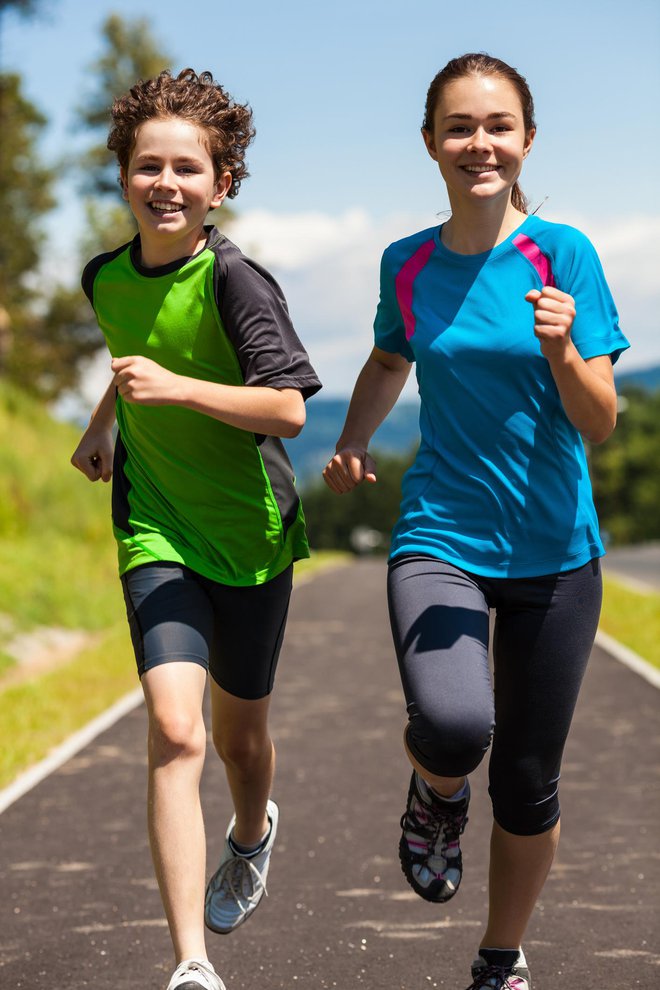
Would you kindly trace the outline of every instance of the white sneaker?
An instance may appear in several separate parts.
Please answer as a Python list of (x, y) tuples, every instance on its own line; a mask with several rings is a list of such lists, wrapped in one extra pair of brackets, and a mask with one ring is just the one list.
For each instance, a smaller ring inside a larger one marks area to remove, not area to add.
[(166, 990), (226, 990), (225, 986), (212, 965), (208, 960), (192, 959), (181, 962), (176, 969)]
[(261, 851), (251, 856), (238, 855), (230, 845), (229, 839), (235, 824), (235, 814), (231, 819), (226, 833), (224, 850), (217, 870), (208, 883), (205, 899), (205, 924), (212, 931), (218, 933), (230, 933), (251, 915), (267, 892), (266, 887), (270, 858), (278, 826), (279, 809), (273, 800), (267, 802), (267, 814), (271, 824), (268, 840)]

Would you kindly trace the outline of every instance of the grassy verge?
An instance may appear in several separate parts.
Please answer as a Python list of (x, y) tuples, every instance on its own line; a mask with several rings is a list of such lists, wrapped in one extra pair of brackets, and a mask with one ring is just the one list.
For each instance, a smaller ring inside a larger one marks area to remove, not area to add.
[[(4, 689), (0, 686), (0, 787), (6, 786), (20, 773), (46, 756), (49, 751), (138, 685), (129, 633), (122, 614), (123, 605), (115, 601), (115, 624), (105, 630), (99, 643), (92, 648), (81, 652), (75, 659), (49, 672)], [(314, 554), (311, 559), (296, 563), (296, 572), (307, 575), (347, 559), (347, 554), (324, 552)], [(81, 598), (89, 603), (90, 598), (81, 594)], [(112, 588), (119, 584), (114, 578)]]
[(82, 652), (73, 660), (39, 676), (0, 690), (0, 786), (6, 786), (21, 772), (47, 755), (50, 750), (107, 708), (137, 685), (127, 625), (123, 622), (106, 631), (97, 646)]
[(653, 592), (644, 594), (631, 590), (621, 583), (606, 576), (604, 580), (604, 595), (600, 626), (602, 630), (636, 653), (660, 670), (660, 593)]

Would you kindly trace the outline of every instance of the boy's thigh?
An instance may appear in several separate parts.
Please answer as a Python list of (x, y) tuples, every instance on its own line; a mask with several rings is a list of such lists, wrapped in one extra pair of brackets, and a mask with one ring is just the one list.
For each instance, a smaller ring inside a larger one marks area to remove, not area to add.
[(137, 567), (125, 573), (121, 579), (130, 630), (139, 676), (160, 665), (178, 661), (195, 663), (208, 670), (213, 641), (214, 621), (212, 604), (197, 575), (187, 568), (172, 562), (155, 562)]
[(202, 665), (224, 691), (239, 698), (250, 700), (265, 697), (271, 692), (285, 628), (292, 585), (292, 565), (279, 575), (262, 585), (238, 587), (221, 584), (174, 563), (161, 562), (139, 566), (123, 575), (122, 582), (130, 630), (140, 676), (159, 665), (175, 661), (185, 661)]
[(209, 671), (215, 683), (225, 692), (237, 698), (250, 701), (265, 698), (271, 693), (285, 630), (292, 585), (293, 564), (284, 571), (264, 584), (245, 587), (222, 585), (205, 579), (204, 583), (212, 604), (214, 627), (209, 662)]

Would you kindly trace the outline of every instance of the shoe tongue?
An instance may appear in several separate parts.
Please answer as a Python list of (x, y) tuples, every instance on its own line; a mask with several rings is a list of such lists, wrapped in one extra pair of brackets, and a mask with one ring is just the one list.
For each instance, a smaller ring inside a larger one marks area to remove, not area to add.
[(506, 969), (512, 969), (518, 961), (520, 954), (518, 950), (488, 949), (480, 949), (479, 954), (488, 965), (497, 966)]

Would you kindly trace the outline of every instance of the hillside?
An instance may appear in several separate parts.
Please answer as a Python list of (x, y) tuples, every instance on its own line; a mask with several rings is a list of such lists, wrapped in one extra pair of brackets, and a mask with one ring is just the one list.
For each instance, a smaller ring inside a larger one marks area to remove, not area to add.
[(77, 428), (53, 420), (43, 406), (2, 382), (0, 386), (0, 619), (6, 644), (15, 635), (39, 627), (98, 630), (112, 623), (116, 616), (118, 604), (115, 552), (110, 526), (110, 486), (89, 484), (68, 462), (80, 432)]
[[(299, 437), (284, 442), (301, 488), (313, 483), (318, 479), (323, 468), (334, 452), (336, 442), (344, 423), (349, 400), (317, 397), (307, 403), (307, 421)], [(406, 454), (419, 440), (418, 418), (419, 414), (419, 404), (413, 401), (400, 401), (374, 436), (371, 446), (373, 450), (394, 454)]]

